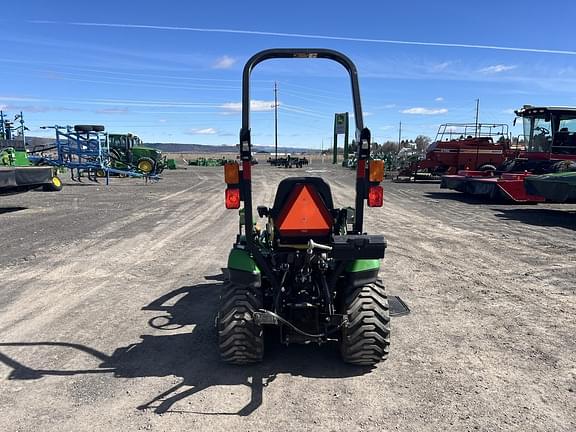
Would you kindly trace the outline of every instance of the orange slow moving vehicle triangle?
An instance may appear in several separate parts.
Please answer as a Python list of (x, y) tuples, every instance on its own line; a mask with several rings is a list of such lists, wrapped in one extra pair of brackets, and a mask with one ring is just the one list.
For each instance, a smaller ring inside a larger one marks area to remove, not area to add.
[(295, 188), (279, 216), (277, 225), (282, 236), (301, 236), (305, 235), (324, 236), (330, 233), (332, 222), (332, 217), (315, 189), (308, 185), (300, 184)]

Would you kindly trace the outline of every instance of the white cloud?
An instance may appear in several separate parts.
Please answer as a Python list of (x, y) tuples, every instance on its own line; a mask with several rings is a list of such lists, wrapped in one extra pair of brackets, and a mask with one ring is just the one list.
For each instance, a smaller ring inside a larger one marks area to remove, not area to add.
[(480, 69), (479, 72), (487, 74), (491, 74), (505, 72), (517, 68), (517, 66), (515, 65), (509, 65), (497, 64)]
[(434, 64), (431, 68), (432, 72), (441, 72), (447, 69), (451, 62), (442, 62), (444, 63)]
[(216, 60), (212, 67), (215, 69), (227, 69), (229, 68), (236, 63), (236, 59), (233, 58), (226, 55), (224, 55)]
[[(366, 117), (374, 115), (372, 112), (363, 111), (363, 117)], [(349, 118), (355, 118), (354, 113), (349, 113)]]
[(210, 127), (208, 128), (207, 128), (190, 129), (187, 133), (193, 135), (213, 135), (218, 133), (217, 129)]
[(444, 98), (442, 97), (437, 97), (434, 99), (436, 102), (440, 102), (444, 101)]
[(128, 112), (128, 109), (124, 108), (102, 108), (104, 109), (100, 109), (96, 110), (96, 113), (101, 114), (124, 114)]
[[(250, 110), (255, 112), (272, 111), (274, 108), (274, 101), (256, 100), (251, 100), (250, 106)], [(241, 102), (230, 102), (228, 103), (224, 103), (219, 107), (229, 111), (235, 112), (239, 112), (242, 110), (242, 106)], [(277, 104), (280, 106), (280, 103)]]
[(444, 108), (438, 109), (434, 109), (419, 107), (415, 107), (407, 109), (400, 111), (400, 112), (404, 114), (428, 115), (434, 115), (443, 114), (448, 112), (448, 110)]
[(166, 119), (162, 118), (157, 121), (160, 123), (166, 123), (167, 121)]
[[(82, 111), (81, 109), (64, 107), (44, 105), (19, 105), (21, 104), (14, 105), (0, 104), (0, 109), (3, 111), (10, 111), (17, 112), (19, 111), (31, 113), (37, 113), (60, 112), (78, 112)], [(4, 99), (11, 100), (24, 100), (24, 98), (14, 98), (6, 97)], [(0, 100), (4, 98), (0, 97)]]

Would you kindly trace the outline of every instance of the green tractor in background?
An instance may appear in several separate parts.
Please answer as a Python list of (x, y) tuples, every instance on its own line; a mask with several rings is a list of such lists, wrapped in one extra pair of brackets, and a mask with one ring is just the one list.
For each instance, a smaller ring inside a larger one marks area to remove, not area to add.
[(198, 157), (200, 158), (192, 159), (188, 160), (187, 162), (189, 166), (197, 166), (216, 167), (223, 166), (227, 163), (232, 161), (224, 157), (220, 158), (214, 158)]
[(111, 167), (121, 170), (135, 168), (140, 172), (147, 175), (154, 175), (159, 174), (166, 168), (167, 164), (166, 156), (163, 156), (161, 151), (153, 148), (144, 146), (141, 139), (137, 136), (128, 132), (127, 134), (108, 134), (108, 140), (111, 163)]

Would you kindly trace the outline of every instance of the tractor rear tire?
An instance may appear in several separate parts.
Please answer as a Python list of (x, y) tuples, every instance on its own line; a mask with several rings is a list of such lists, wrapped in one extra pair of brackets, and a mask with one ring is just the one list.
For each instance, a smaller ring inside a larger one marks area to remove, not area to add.
[(263, 358), (264, 348), (264, 338), (262, 326), (256, 323), (253, 316), (254, 312), (263, 307), (262, 294), (258, 289), (230, 282), (223, 287), (217, 320), (218, 342), (221, 359), (227, 363), (241, 365), (260, 362)]
[(103, 132), (105, 129), (105, 127), (101, 125), (75, 125), (74, 127), (74, 131), (77, 132), (82, 132), (86, 133), (91, 132)]
[(495, 172), (497, 168), (493, 165), (489, 164), (484, 164), (477, 169), (480, 171), (490, 171)]
[(150, 158), (142, 158), (137, 161), (137, 169), (146, 175), (154, 173), (154, 172), (156, 168), (156, 164), (154, 160)]
[(342, 328), (341, 342), (340, 347), (343, 360), (351, 364), (365, 366), (372, 366), (388, 358), (390, 339), (390, 321), (388, 301), (382, 281), (378, 279), (376, 282), (357, 288), (348, 293), (344, 301), (344, 312), (348, 318), (348, 325)]

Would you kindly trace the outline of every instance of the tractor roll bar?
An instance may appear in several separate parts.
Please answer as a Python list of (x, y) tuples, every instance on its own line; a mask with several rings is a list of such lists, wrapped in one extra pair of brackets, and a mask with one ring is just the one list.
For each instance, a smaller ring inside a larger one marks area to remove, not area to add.
[(366, 161), (370, 155), (371, 135), (369, 129), (364, 128), (357, 69), (353, 62), (346, 55), (334, 50), (320, 48), (316, 49), (304, 48), (275, 48), (261, 51), (252, 56), (246, 63), (243, 70), (242, 85), (242, 127), (240, 131), (240, 158), (242, 162), (241, 198), (244, 203), (244, 218), (246, 233), (246, 239), (248, 248), (253, 254), (258, 265), (264, 268), (267, 264), (253, 244), (252, 232), (253, 228), (251, 179), (251, 167), (252, 151), (250, 125), (250, 76), (254, 67), (265, 60), (279, 58), (323, 58), (335, 61), (343, 66), (348, 72), (350, 77), (356, 130), (356, 139), (358, 143), (358, 163), (357, 167), (354, 232), (361, 233), (363, 228), (364, 202), (367, 192), (367, 166)]
[[(276, 48), (261, 51), (252, 56), (245, 65), (243, 70), (242, 87), (242, 129), (240, 135), (241, 143), (241, 158), (244, 160), (251, 160), (245, 159), (248, 149), (251, 150), (250, 132), (250, 76), (254, 67), (265, 60), (277, 58), (324, 58), (336, 61), (342, 65), (348, 72), (350, 76), (353, 102), (355, 125), (356, 123), (356, 139), (360, 142), (360, 133), (364, 128), (357, 69), (353, 62), (345, 55), (335, 50), (327, 49)], [(248, 148), (244, 151), (243, 143), (247, 143)]]

